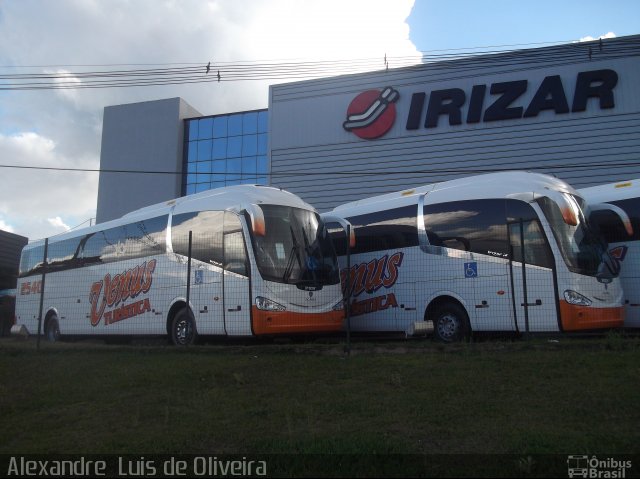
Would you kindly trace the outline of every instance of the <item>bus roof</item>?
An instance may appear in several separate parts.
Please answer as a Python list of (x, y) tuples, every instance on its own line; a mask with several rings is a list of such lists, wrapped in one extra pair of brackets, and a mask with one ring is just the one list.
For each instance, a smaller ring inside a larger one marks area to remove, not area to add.
[[(157, 217), (168, 214), (173, 208), (173, 213), (180, 213), (203, 210), (228, 210), (238, 213), (251, 204), (271, 204), (289, 206), (316, 211), (313, 207), (292, 193), (275, 187), (256, 185), (235, 185), (226, 187), (209, 190), (144, 207), (126, 214), (120, 218), (88, 227), (60, 234), (50, 238), (51, 243), (103, 230), (144, 219)], [(29, 248), (43, 244), (45, 240), (39, 240), (28, 244), (25, 248)]]
[[(349, 210), (351, 214), (359, 214), (403, 205), (416, 203), (418, 197), (425, 194), (432, 195), (437, 193), (439, 201), (448, 201), (472, 199), (512, 197), (532, 202), (537, 196), (544, 195), (544, 189), (576, 194), (580, 194), (564, 181), (549, 175), (524, 171), (507, 171), (502, 172), (477, 175), (426, 185), (410, 189), (350, 202), (336, 207), (333, 211), (340, 215)], [(531, 193), (530, 198), (525, 197), (527, 193)], [(388, 207), (381, 205), (391, 203)]]
[(580, 194), (586, 198), (590, 203), (600, 203), (637, 197), (640, 193), (640, 179), (636, 179), (632, 180), (611, 183), (585, 188), (578, 190)]

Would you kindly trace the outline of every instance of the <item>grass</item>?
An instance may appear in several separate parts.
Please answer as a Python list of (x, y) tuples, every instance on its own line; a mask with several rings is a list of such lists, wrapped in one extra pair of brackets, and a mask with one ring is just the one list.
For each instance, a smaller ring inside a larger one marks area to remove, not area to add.
[(527, 342), (493, 341), (445, 346), (428, 341), (356, 342), (349, 358), (342, 353), (342, 345), (324, 342), (276, 344), (217, 344), (181, 349), (158, 345), (115, 346), (89, 342), (45, 344), (36, 352), (35, 342), (0, 339), (0, 454), (54, 453), (85, 454), (294, 454), (345, 457), (364, 455), (514, 455), (520, 457), (549, 454), (636, 454), (640, 452), (640, 343), (637, 338), (610, 335), (603, 338), (561, 338), (557, 343), (538, 338)]

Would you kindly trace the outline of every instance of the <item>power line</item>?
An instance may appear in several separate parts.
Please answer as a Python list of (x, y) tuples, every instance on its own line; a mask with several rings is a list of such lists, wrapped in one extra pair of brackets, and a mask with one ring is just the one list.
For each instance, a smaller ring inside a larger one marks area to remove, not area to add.
[[(205, 65), (208, 61), (199, 61), (195, 62), (133, 63), (114, 63), (92, 64), (56, 64), (34, 65), (0, 65), (0, 68), (45, 68), (92, 67), (111, 67), (134, 66), (163, 66), (186, 65)], [(572, 39), (567, 40), (562, 40), (538, 42), (476, 46), (446, 49), (436, 49), (419, 51), (419, 55), (432, 55), (438, 52), (460, 52), (476, 50), (483, 50), (497, 48), (509, 48), (539, 46), (547, 46), (577, 42), (580, 40)], [(240, 63), (255, 64), (267, 64), (271, 62), (290, 62), (297, 63), (301, 59), (291, 58), (286, 59), (257, 60), (251, 61), (235, 61), (219, 62), (219, 64), (230, 65)], [(345, 61), (354, 61), (350, 59)]]
[[(298, 176), (302, 175), (307, 176), (366, 176), (414, 174), (453, 173), (465, 172), (474, 173), (489, 173), (503, 171), (510, 171), (517, 168), (512, 167), (496, 168), (477, 168), (466, 166), (454, 168), (431, 168), (427, 170), (415, 169), (401, 169), (394, 170), (388, 169), (377, 171), (368, 171), (356, 170), (348, 171), (304, 170), (278, 171), (261, 174), (253, 174), (253, 176), (268, 176), (275, 177)], [(135, 174), (149, 174), (182, 175), (187, 173), (180, 171), (152, 170), (97, 169), (85, 168), (72, 168), (17, 165), (0, 164), (0, 168), (69, 172), (112, 173)], [(617, 163), (613, 162), (580, 164), (579, 169), (586, 170), (600, 168), (612, 168), (635, 167), (640, 166), (640, 160), (632, 162), (623, 162)], [(537, 166), (527, 165), (527, 170), (569, 169), (576, 169), (577, 165), (557, 164)], [(241, 173), (214, 173), (201, 173), (213, 176), (237, 176)]]
[[(529, 58), (528, 50), (484, 50), (480, 51), (462, 50), (447, 50), (442, 53), (424, 52), (419, 55), (375, 58), (310, 61), (275, 61), (259, 62), (245, 61), (165, 64), (165, 68), (150, 68), (82, 71), (70, 72), (18, 73), (0, 74), (0, 90), (8, 91), (113, 88), (155, 86), (213, 82), (226, 82), (286, 79), (304, 79), (328, 77), (343, 74), (384, 71), (389, 64), (393, 68), (414, 67), (430, 74), (443, 69), (452, 70), (452, 60), (459, 62), (454, 69), (468, 69), (472, 64), (458, 61), (466, 58), (469, 62), (478, 61), (484, 67), (505, 65), (529, 68), (543, 61), (551, 61), (565, 63), (578, 59), (583, 60), (592, 54), (591, 46), (583, 42), (539, 49), (534, 59)], [(623, 37), (612, 44), (604, 43), (608, 58), (640, 55), (637, 46), (638, 40), (634, 38), (627, 39)], [(599, 44), (596, 53), (602, 53)]]

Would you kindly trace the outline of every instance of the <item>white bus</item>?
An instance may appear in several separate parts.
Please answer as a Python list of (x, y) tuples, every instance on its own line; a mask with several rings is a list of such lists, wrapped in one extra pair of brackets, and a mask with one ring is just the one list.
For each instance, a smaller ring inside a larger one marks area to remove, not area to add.
[[(640, 179), (607, 184), (578, 190), (590, 204), (594, 203), (594, 210), (590, 216), (591, 223), (598, 228), (609, 245), (609, 251), (612, 257), (620, 262), (620, 277), (624, 293), (624, 301), (626, 310), (625, 327), (636, 328), (640, 327), (640, 232)], [(621, 209), (630, 218), (632, 230), (628, 231), (624, 224), (620, 221), (619, 214), (615, 214), (610, 211), (597, 209), (600, 203), (605, 203)]]
[[(326, 229), (318, 213), (294, 194), (271, 187), (241, 185), (207, 191), (137, 210), (119, 219), (54, 237), (48, 242), (46, 263), (44, 259), (45, 242), (40, 241), (27, 245), (22, 253), (17, 291), (16, 321), (31, 333), (38, 332), (40, 298), (44, 271), (43, 332), (48, 339), (55, 340), (61, 335), (167, 335), (175, 345), (191, 344), (198, 335), (245, 336), (336, 331), (341, 330), (344, 313), (337, 258)], [(191, 269), (189, 303), (187, 308), (187, 283), (189, 231), (192, 235)]]
[[(603, 241), (589, 228), (584, 216), (585, 202), (569, 185), (551, 176), (524, 172), (503, 172), (453, 180), (345, 204), (323, 215), (339, 256), (344, 284), (350, 284), (351, 328), (355, 331), (424, 331), (424, 321), (432, 322), (435, 336), (442, 341), (458, 340), (472, 331), (500, 331), (533, 332), (590, 330), (622, 327), (624, 310), (617, 265), (608, 255)], [(356, 239), (350, 255), (350, 271), (347, 276), (345, 227), (351, 225)]]

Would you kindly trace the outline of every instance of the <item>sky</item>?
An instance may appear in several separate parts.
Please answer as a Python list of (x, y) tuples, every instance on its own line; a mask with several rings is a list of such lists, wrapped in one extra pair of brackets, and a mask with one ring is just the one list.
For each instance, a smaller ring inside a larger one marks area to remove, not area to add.
[[(174, 64), (205, 65), (209, 62), (244, 62), (379, 59), (382, 64), (386, 55), (391, 69), (396, 58), (421, 60), (421, 52), (442, 53), (534, 47), (567, 42), (640, 33), (640, 1), (632, 0), (495, 1), (449, 0), (135, 0), (0, 0), (0, 76), (10, 74), (67, 72), (74, 81), (81, 82), (76, 75), (83, 71), (135, 69)], [(147, 87), (26, 91), (0, 90), (0, 165), (99, 169), (103, 108), (112, 105), (180, 96), (205, 115), (209, 115), (268, 107), (268, 84), (288, 81), (280, 79)], [(78, 225), (86, 225), (95, 214), (99, 173), (6, 168), (0, 166), (0, 229), (36, 239), (56, 235)]]

